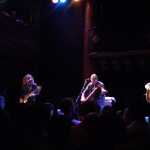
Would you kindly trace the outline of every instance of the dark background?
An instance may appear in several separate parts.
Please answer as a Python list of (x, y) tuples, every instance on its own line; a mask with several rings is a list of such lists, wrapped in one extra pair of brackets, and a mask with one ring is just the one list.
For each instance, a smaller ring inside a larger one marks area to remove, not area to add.
[[(71, 6), (67, 4), (61, 7), (56, 7), (45, 0), (30, 1), (28, 0), (9, 0), (0, 4), (0, 8), (1, 12), (0, 17), (0, 65), (1, 69), (0, 82), (1, 91), (7, 96), (9, 102), (16, 102), (19, 95), (19, 91), (22, 77), (27, 73), (32, 73), (36, 81), (43, 86), (41, 96), (42, 101), (56, 101), (62, 99), (62, 97), (72, 97), (76, 98), (79, 93), (83, 83), (83, 44), (84, 22), (84, 4), (76, 6)], [(105, 84), (110, 96), (114, 96), (118, 101), (120, 107), (137, 102), (137, 103), (146, 105), (143, 96), (145, 91), (144, 86), (145, 83), (149, 82), (150, 71), (149, 70), (150, 61), (149, 44), (150, 39), (149, 28), (149, 12), (147, 6), (144, 2), (126, 1), (115, 1), (105, 0), (107, 1), (93, 0), (93, 24), (94, 28), (90, 31), (95, 33), (89, 35), (90, 44), (90, 54), (89, 56), (100, 78)], [(16, 10), (16, 16), (12, 15), (12, 10)], [(22, 20), (22, 22), (16, 22), (16, 18)], [(2, 13), (4, 11), (8, 12), (9, 16)], [(95, 34), (98, 40), (95, 41), (93, 37)]]
[[(62, 99), (64, 97), (72, 97), (76, 98), (79, 94), (82, 82), (82, 66), (83, 32), (83, 11), (80, 6), (78, 7), (68, 7), (68, 4), (60, 7), (56, 7), (47, 1), (31, 1), (27, 0), (19, 1), (15, 0), (13, 1), (7, 1), (5, 4), (1, 5), (0, 24), (0, 34), (1, 32), (0, 41), (0, 60), (1, 72), (0, 81), (1, 93), (4, 93), (12, 103), (18, 99), (19, 95), (22, 77), (27, 73), (32, 73), (38, 83), (43, 86), (41, 96), (42, 101), (54, 101)], [(12, 15), (15, 9), (16, 16)], [(19, 22), (15, 20), (19, 18)], [(9, 16), (6, 14), (7, 12)]]
[(99, 74), (104, 80), (111, 94), (115, 95), (123, 104), (134, 104), (134, 103), (145, 106), (144, 101), (145, 100), (144, 95), (145, 91), (144, 84), (149, 81), (150, 72), (149, 69), (150, 61), (149, 45), (150, 47), (149, 38), (149, 19), (150, 13), (148, 9), (147, 5), (145, 1), (118, 1), (120, 0), (110, 1), (111, 0), (102, 1), (94, 0), (94, 12), (95, 30), (98, 38), (98, 42), (91, 42), (91, 59), (94, 65), (99, 70)]

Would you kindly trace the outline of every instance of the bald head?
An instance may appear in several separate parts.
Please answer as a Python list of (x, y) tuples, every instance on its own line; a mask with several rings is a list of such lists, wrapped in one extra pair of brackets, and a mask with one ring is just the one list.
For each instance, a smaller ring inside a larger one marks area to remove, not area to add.
[(98, 76), (96, 74), (92, 74), (90, 77), (91, 82), (97, 81), (98, 80)]

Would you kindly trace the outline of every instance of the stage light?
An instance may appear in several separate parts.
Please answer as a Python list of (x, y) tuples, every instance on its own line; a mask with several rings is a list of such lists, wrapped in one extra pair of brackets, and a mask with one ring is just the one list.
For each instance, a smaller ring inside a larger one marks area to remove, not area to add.
[(52, 4), (53, 3), (55, 4), (59, 2), (59, 0), (52, 0)]
[(75, 2), (79, 2), (81, 0), (72, 0)]
[(60, 3), (64, 3), (68, 0), (60, 0)]
[(72, 0), (72, 4), (75, 5), (79, 5), (83, 0)]

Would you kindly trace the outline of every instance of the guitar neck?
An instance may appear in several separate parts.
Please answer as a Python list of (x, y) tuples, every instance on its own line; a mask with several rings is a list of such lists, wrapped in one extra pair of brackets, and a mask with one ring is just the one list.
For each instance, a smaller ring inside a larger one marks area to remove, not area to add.
[(97, 87), (95, 88), (94, 89), (94, 90), (87, 96), (85, 101), (88, 101), (94, 96), (96, 92), (99, 88)]

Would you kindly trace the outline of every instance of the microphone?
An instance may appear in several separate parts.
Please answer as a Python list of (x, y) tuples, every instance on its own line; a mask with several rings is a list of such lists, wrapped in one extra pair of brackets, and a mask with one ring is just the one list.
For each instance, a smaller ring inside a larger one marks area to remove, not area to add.
[(83, 87), (82, 87), (81, 91), (83, 92), (85, 88), (90, 81), (89, 77), (88, 79), (87, 77), (84, 81)]
[(90, 81), (89, 77), (88, 79), (87, 77), (84, 81), (84, 86), (86, 86)]

